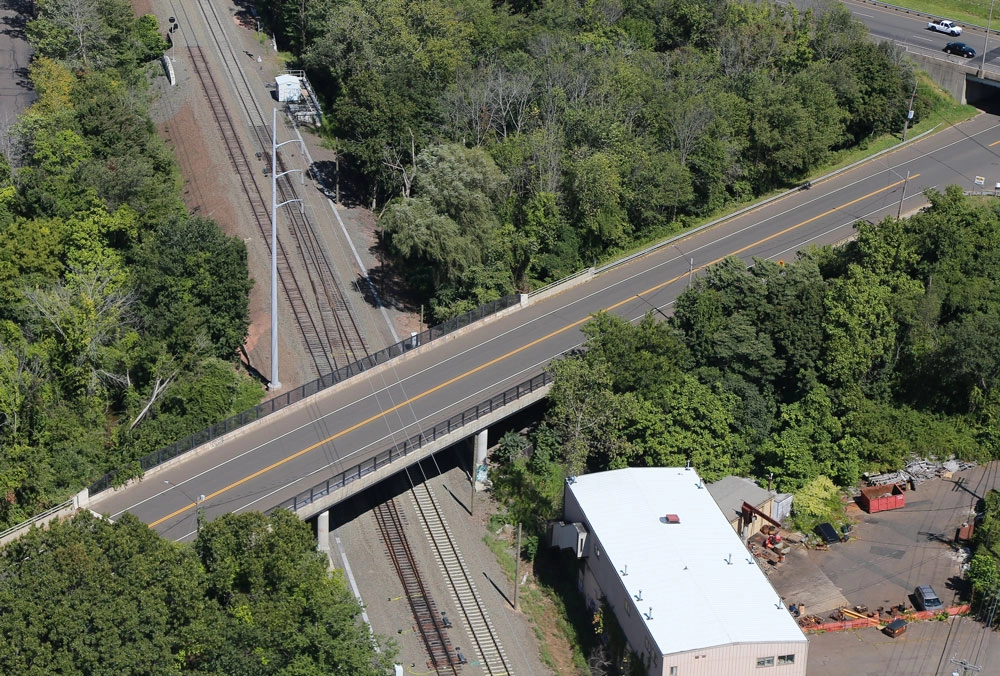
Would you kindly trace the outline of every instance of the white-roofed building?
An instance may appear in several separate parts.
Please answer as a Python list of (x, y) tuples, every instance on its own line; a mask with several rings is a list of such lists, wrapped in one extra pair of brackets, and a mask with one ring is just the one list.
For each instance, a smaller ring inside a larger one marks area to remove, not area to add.
[(631, 468), (584, 475), (568, 480), (565, 487), (564, 523), (553, 527), (553, 544), (575, 549), (581, 560), (579, 584), (592, 610), (599, 608), (602, 596), (615, 614), (631, 648), (640, 658), (651, 676), (733, 676), (751, 674), (758, 676), (805, 676), (808, 647), (807, 639), (693, 468)]

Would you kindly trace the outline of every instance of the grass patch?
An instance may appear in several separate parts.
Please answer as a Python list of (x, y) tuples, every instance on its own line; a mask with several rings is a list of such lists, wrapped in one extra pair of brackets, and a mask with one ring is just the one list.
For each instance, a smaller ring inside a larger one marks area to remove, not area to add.
[[(556, 553), (541, 550), (533, 564), (522, 562), (520, 574), (529, 573), (528, 582), (519, 588), (519, 610), (528, 617), (539, 644), (539, 655), (544, 664), (557, 673), (566, 673), (570, 662), (574, 671), (582, 676), (590, 674), (585, 657), (592, 641), (589, 624), (590, 616), (575, 586), (576, 574), (568, 569), (572, 566)], [(496, 557), (509, 581), (514, 579), (515, 563), (512, 544), (506, 536), (487, 532), (483, 540)], [(553, 648), (561, 654), (554, 655)]]
[(987, 25), (991, 3), (990, 0), (895, 0), (891, 4), (942, 18), (950, 19), (960, 23), (965, 23), (983, 26)]

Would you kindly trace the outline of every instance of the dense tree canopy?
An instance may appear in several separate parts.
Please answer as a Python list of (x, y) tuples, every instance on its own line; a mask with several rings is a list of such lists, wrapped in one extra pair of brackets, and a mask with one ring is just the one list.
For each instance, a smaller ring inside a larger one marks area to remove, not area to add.
[(0, 550), (0, 672), (27, 676), (57, 674), (231, 674), (319, 676), (332, 673), (379, 676), (386, 674), (393, 651), (384, 643), (378, 652), (365, 624), (360, 622), (360, 608), (340, 576), (328, 576), (326, 556), (316, 551), (310, 528), (288, 512), (277, 512), (268, 518), (255, 512), (204, 523), (193, 546), (170, 543), (127, 513), (114, 524), (86, 512), (46, 530), (35, 530)]
[(535, 433), (534, 453), (509, 454), (494, 481), (499, 495), (516, 505), (527, 496), (547, 503), (536, 514), (551, 515), (559, 495), (551, 477), (626, 466), (676, 466), (689, 462), (709, 481), (730, 474), (770, 478), (780, 490), (799, 491), (823, 478), (842, 486), (857, 483), (862, 472), (900, 468), (911, 456), (984, 460), (999, 458), (1000, 372), (1000, 271), (996, 243), (1000, 233), (1000, 204), (969, 198), (955, 185), (942, 193), (928, 192), (932, 207), (907, 219), (857, 224), (857, 238), (842, 247), (812, 250), (786, 265), (756, 259), (751, 267), (733, 257), (712, 267), (678, 298), (671, 320), (658, 322), (652, 312), (636, 325), (602, 313), (585, 326), (586, 350), (552, 365), (555, 377), (545, 424)]
[[(869, 42), (865, 29), (836, 1), (813, 3), (808, 11), (766, 0), (626, 0), (622, 2), (439, 0), (319, 0), (308, 3), (264, 0), (261, 13), (311, 76), (328, 110), (326, 133), (343, 150), (357, 176), (363, 196), (380, 208), (389, 201), (381, 222), (390, 252), (408, 276), (416, 273), (420, 297), (430, 299), (436, 318), (444, 318), (481, 301), (556, 278), (637, 242), (680, 230), (691, 219), (802, 179), (837, 151), (901, 129), (916, 77), (896, 46)], [(428, 156), (460, 158), (459, 149), (478, 149), (492, 158), (501, 174), (482, 195), (498, 236), (474, 252), (462, 227), (454, 237), (443, 211), (428, 204), (418, 187)], [(416, 230), (443, 244), (414, 248)], [(920, 90), (914, 106), (919, 117), (931, 93)]]
[(157, 135), (148, 113), (149, 62), (165, 48), (153, 17), (135, 17), (126, 0), (47, 0), (36, 3), (37, 17), (27, 25), (36, 52), (29, 73), (38, 98), (11, 130), (14, 142), (0, 169), (0, 527), (18, 522), (66, 498), (107, 471), (123, 467), (141, 455), (260, 401), (262, 389), (238, 370), (235, 359), (247, 333), (249, 280), (245, 244), (223, 234), (214, 222), (187, 214), (180, 199), (180, 177), (172, 156)]

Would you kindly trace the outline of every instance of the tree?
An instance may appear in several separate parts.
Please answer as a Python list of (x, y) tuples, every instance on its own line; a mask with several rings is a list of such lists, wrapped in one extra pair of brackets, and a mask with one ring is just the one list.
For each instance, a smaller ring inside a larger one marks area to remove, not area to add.
[(554, 382), (549, 394), (550, 408), (547, 417), (562, 441), (564, 464), (569, 476), (581, 474), (593, 461), (600, 470), (616, 464), (619, 458), (626, 459), (632, 455), (632, 450), (625, 436), (623, 428), (626, 420), (640, 402), (631, 393), (617, 394), (612, 391), (612, 383), (604, 361), (575, 358), (558, 360), (552, 366)]
[(359, 618), (360, 608), (340, 575), (328, 576), (326, 556), (316, 551), (311, 529), (290, 512), (279, 510), (266, 517), (260, 513), (230, 514), (202, 525), (194, 548), (204, 567), (207, 590), (206, 598), (213, 604), (214, 635), (196, 657), (200, 671), (207, 673), (315, 674), (338, 673), (379, 676), (390, 668), (394, 651), (380, 638), (377, 653), (373, 648), (373, 638)]
[(238, 238), (226, 236), (213, 221), (193, 216), (175, 217), (163, 222), (157, 230), (145, 239), (134, 253), (133, 262), (142, 318), (152, 335), (164, 341), (173, 354), (196, 353), (200, 347), (199, 336), (207, 337), (207, 353), (229, 361), (246, 339), (249, 324), (249, 292), (253, 282), (248, 273), (246, 245)]
[(510, 252), (504, 250), (511, 245), (501, 237), (495, 212), (495, 199), (503, 188), (504, 178), (489, 155), (480, 148), (467, 149), (457, 145), (431, 146), (420, 153), (415, 162), (414, 197), (396, 199), (379, 220), (391, 251), (411, 279), (416, 290), (430, 298), (436, 318), (444, 319), (471, 308), (465, 300), (471, 298), (484, 302), (498, 297), (512, 288)]
[[(796, 490), (793, 505), (793, 515), (798, 525), (805, 530), (810, 530), (816, 525), (825, 521), (832, 520), (838, 515), (843, 513), (839, 490), (828, 477), (820, 475), (815, 477), (807, 483)], [(778, 480), (779, 486), (783, 485), (779, 475)]]
[(192, 550), (168, 543), (128, 513), (113, 524), (85, 511), (68, 522), (51, 524), (47, 530), (35, 530), (0, 549), (0, 672), (21, 674), (88, 673), (96, 675), (174, 673), (183, 670), (185, 646), (209, 635), (203, 616), (203, 583), (199, 565)]
[(35, 289), (24, 294), (33, 312), (35, 329), (53, 339), (54, 353), (62, 382), (68, 392), (94, 395), (116, 386), (127, 384), (128, 354), (138, 337), (134, 329), (135, 317), (134, 313), (135, 297), (125, 283), (123, 271), (112, 260), (96, 261), (93, 269), (73, 268), (66, 277), (66, 282), (47, 289)]
[(317, 553), (308, 526), (289, 513), (228, 515), (203, 525), (194, 546), (170, 543), (126, 512), (114, 524), (84, 511), (70, 520), (54, 523), (46, 530), (34, 530), (0, 551), (0, 671), (27, 675), (59, 673), (120, 674), (319, 674), (344, 673), (375, 676), (387, 673), (395, 653), (384, 639), (371, 636), (359, 617), (361, 610), (340, 576), (328, 576), (325, 559)]
[(28, 23), (28, 35), (32, 45), (44, 55), (87, 68), (105, 65), (105, 52), (110, 34), (101, 16), (99, 0), (43, 0), (37, 3), (38, 18)]
[(589, 249), (594, 252), (613, 246), (624, 244), (631, 229), (623, 205), (623, 183), (611, 156), (604, 152), (588, 152), (584, 150), (572, 161), (568, 182), (573, 217), (586, 237)]

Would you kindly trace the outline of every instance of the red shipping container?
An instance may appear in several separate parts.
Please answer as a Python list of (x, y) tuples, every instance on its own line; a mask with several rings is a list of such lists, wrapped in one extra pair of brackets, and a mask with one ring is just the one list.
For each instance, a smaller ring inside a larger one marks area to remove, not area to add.
[(903, 488), (897, 484), (889, 484), (891, 485), (874, 486), (862, 488), (858, 503), (867, 512), (872, 513), (900, 508), (905, 505), (905, 494)]

